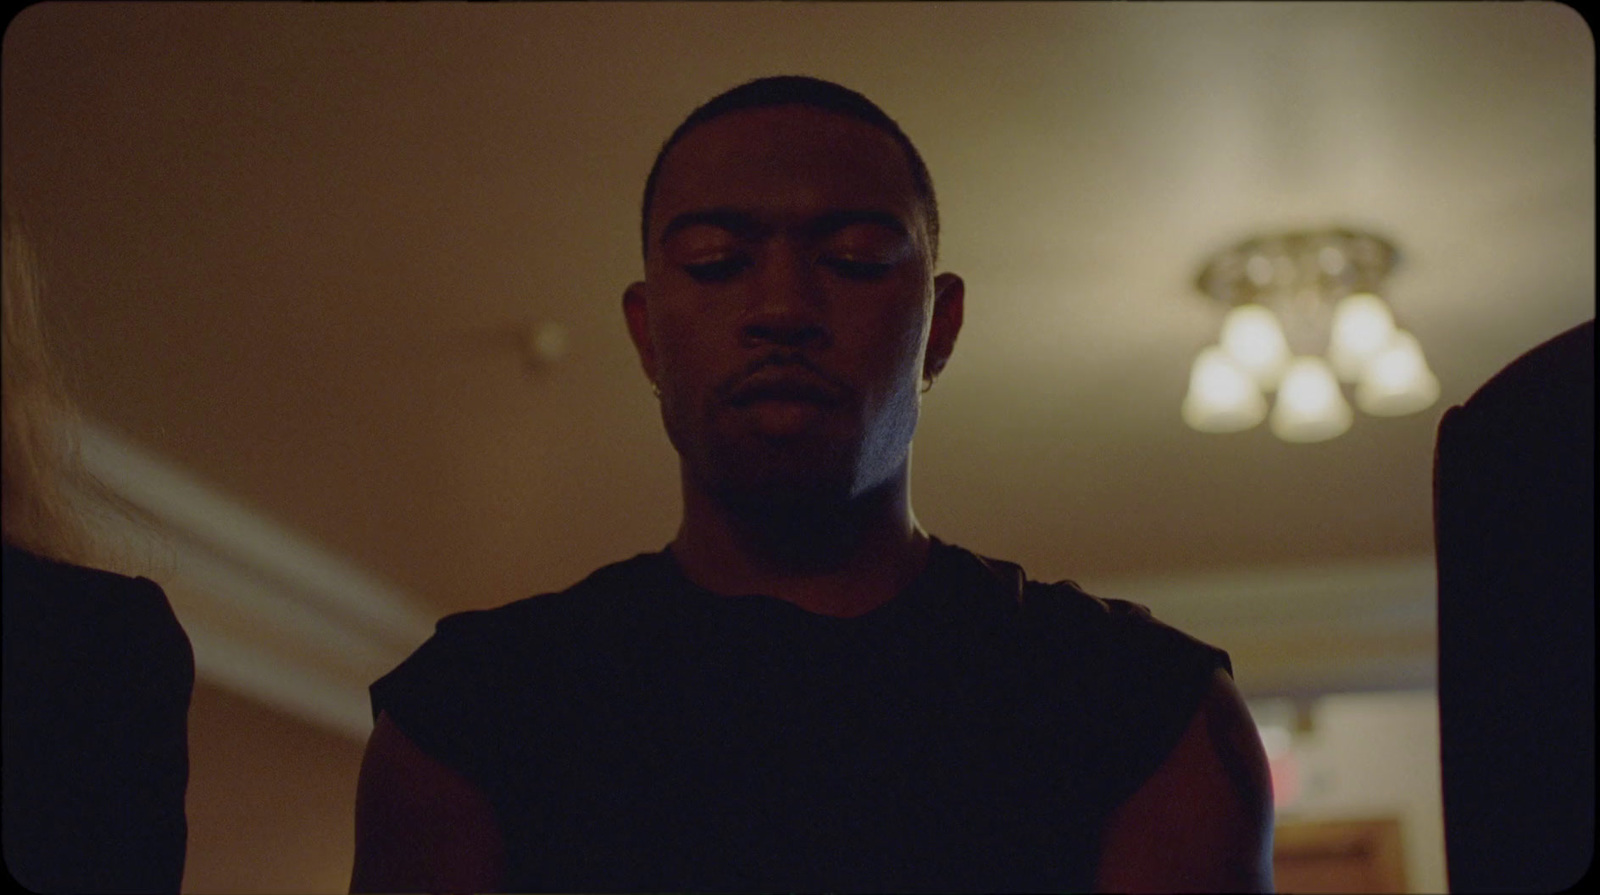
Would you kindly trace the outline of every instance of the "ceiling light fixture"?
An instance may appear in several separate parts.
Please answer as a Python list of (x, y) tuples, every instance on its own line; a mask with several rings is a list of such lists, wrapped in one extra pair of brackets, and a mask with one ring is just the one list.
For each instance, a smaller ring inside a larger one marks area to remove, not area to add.
[(1341, 229), (1287, 233), (1248, 240), (1217, 254), (1203, 266), (1196, 288), (1228, 308), (1217, 344), (1203, 348), (1194, 361), (1181, 416), (1190, 427), (1203, 432), (1233, 432), (1252, 428), (1268, 417), (1266, 394), (1276, 393), (1268, 428), (1286, 442), (1316, 442), (1334, 438), (1350, 428), (1353, 414), (1340, 383), (1352, 386), (1356, 405), (1368, 415), (1395, 416), (1419, 412), (1436, 402), (1440, 388), (1414, 336), (1397, 326), (1391, 308), (1381, 296), (1383, 284), (1398, 257), (1393, 245), (1371, 234)]

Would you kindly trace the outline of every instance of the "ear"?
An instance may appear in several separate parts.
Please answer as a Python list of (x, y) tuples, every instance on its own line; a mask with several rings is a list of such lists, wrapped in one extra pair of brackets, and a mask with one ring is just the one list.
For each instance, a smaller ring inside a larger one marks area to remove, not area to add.
[(648, 304), (646, 298), (645, 282), (634, 282), (625, 289), (622, 302), (625, 319), (630, 337), (638, 354), (644, 372), (652, 383), (657, 382), (655, 349), (650, 333)]
[(955, 343), (963, 322), (964, 306), (964, 283), (959, 276), (952, 273), (943, 273), (936, 277), (934, 283), (934, 305), (927, 350), (925, 356), (923, 375), (925, 381), (930, 380), (941, 373), (953, 352)]

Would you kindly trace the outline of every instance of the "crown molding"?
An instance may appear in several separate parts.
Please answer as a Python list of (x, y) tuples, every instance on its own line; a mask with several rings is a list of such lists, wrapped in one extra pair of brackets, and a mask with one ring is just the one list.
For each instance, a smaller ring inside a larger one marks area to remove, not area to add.
[(1093, 594), (1146, 604), (1159, 619), (1231, 652), (1240, 692), (1249, 697), (1308, 696), (1339, 692), (1433, 689), (1437, 686), (1437, 578), (1434, 555), (1428, 554), (1316, 565), (1155, 576), (1111, 577), (1080, 582)]

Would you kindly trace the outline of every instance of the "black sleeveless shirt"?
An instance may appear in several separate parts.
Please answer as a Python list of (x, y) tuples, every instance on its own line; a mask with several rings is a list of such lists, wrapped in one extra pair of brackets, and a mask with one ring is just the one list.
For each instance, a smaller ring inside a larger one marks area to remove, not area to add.
[(506, 842), (508, 891), (1071, 891), (1091, 887), (1105, 819), (1160, 765), (1185, 728), (1217, 667), (1232, 672), (1227, 655), (1153, 619), (1143, 606), (1088, 596), (1072, 584), (1027, 582), (1021, 568), (935, 541), (924, 573), (896, 598), (859, 618), (818, 616), (770, 596), (717, 596), (690, 583), (667, 550), (606, 566), (566, 591), (445, 617), (430, 640), (371, 688), (374, 716), (383, 711), (421, 749), (474, 782), (491, 798)]

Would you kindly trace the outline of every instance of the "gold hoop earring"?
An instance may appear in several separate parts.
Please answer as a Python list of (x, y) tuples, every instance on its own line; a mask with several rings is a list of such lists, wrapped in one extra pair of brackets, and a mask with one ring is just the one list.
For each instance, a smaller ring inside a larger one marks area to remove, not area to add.
[(658, 383), (652, 382), (652, 392), (655, 398), (659, 400), (662, 396)]

